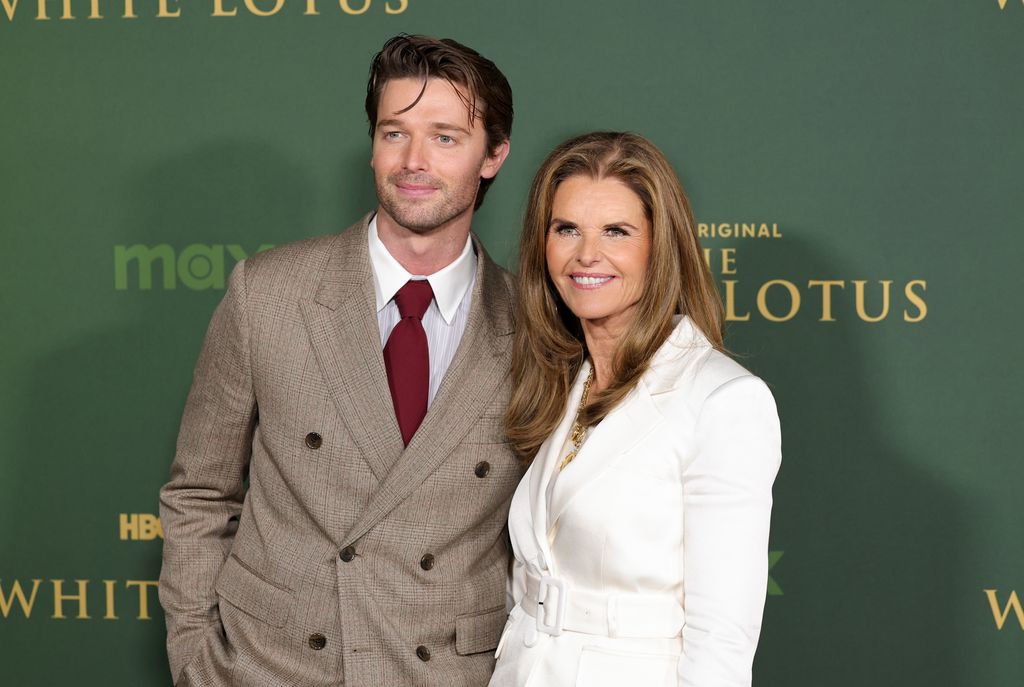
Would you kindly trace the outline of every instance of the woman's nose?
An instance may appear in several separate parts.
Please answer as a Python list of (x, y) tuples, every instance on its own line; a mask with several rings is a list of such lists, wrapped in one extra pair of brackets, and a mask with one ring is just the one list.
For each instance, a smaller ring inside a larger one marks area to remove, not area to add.
[(600, 248), (599, 238), (591, 235), (584, 234), (578, 244), (576, 259), (580, 264), (586, 266), (594, 264), (600, 260), (601, 253)]

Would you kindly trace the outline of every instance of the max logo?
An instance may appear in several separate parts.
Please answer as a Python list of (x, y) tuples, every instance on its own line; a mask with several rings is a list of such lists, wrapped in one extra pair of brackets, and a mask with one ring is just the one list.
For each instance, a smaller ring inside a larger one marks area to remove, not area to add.
[[(114, 283), (116, 291), (134, 288), (142, 290), (152, 290), (154, 283), (154, 267), (159, 267), (160, 279), (158, 283), (166, 290), (174, 290), (179, 282), (187, 288), (193, 290), (224, 289), (225, 275), (235, 263), (247, 257), (249, 253), (241, 246), (235, 244), (219, 245), (191, 244), (178, 251), (169, 244), (148, 245), (114, 245)], [(271, 248), (273, 244), (262, 244), (256, 252)]]

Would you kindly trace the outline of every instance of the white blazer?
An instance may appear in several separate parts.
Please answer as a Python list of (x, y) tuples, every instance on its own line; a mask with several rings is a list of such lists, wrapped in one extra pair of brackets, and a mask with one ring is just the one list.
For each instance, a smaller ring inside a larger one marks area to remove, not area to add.
[(540, 450), (513, 497), (508, 524), (515, 554), (511, 590), (513, 606), (498, 651), (491, 687), (642, 686), (732, 687), (749, 686), (766, 594), (771, 488), (782, 458), (780, 432), (775, 402), (765, 383), (713, 347), (685, 316), (660, 348), (634, 390), (591, 431), (577, 457), (558, 475), (549, 499), (548, 486), (559, 465), (590, 368), (586, 362), (573, 384), (561, 422)]

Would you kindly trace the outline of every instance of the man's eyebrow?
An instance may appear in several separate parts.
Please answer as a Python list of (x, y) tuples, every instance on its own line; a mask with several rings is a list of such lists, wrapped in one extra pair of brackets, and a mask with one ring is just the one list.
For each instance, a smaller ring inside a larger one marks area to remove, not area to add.
[(455, 131), (466, 135), (470, 135), (470, 131), (463, 127), (454, 124), (443, 122), (432, 122), (430, 126), (436, 130)]
[[(446, 122), (431, 122), (430, 125), (434, 130), (447, 131), (454, 131), (469, 136), (471, 132), (464, 127), (454, 124)], [(398, 119), (393, 118), (378, 120), (377, 125), (378, 129), (385, 127), (395, 127), (402, 128), (403, 122)]]

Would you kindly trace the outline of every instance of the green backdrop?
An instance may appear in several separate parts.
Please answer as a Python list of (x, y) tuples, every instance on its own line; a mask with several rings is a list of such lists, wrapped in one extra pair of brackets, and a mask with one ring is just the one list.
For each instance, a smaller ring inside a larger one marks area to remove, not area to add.
[(1015, 440), (1021, 423), (1020, 314), (1024, 148), (1024, 4), (1019, 0), (632, 2), (497, 0), (4, 0), (0, 12), (0, 683), (6, 685), (169, 685), (156, 592), (161, 542), (156, 530), (157, 490), (168, 474), (178, 422), (202, 335), (233, 263), (259, 247), (340, 230), (374, 206), (363, 100), (368, 61), (386, 38), (401, 31), (455, 37), (491, 57), (510, 77), (517, 110), (511, 155), (473, 224), (494, 257), (510, 265), (529, 179), (546, 152), (567, 136), (596, 128), (635, 129), (662, 147), (681, 175), (707, 233), (708, 258), (732, 304), (728, 346), (773, 387), (783, 421), (784, 463), (775, 488), (770, 589), (754, 684), (797, 686), (1016, 686), (1024, 681), (1024, 516), (1024, 463)]

